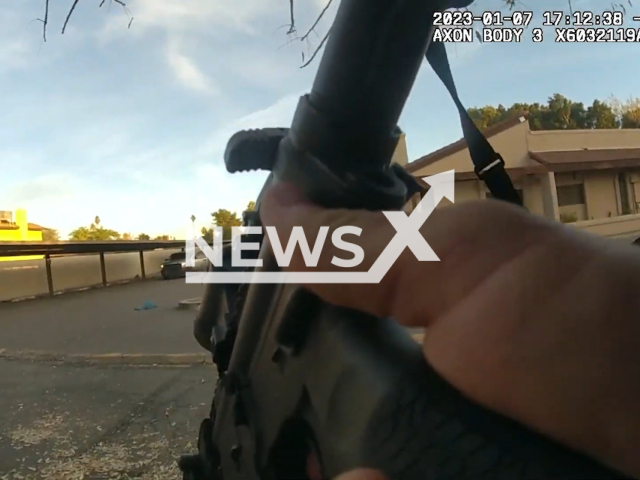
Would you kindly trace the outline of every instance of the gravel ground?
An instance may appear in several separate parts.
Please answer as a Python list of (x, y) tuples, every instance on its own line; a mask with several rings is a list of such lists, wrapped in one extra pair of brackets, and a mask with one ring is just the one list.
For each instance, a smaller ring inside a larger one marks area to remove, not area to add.
[(192, 452), (195, 448), (199, 423), (207, 414), (214, 387), (215, 373), (213, 367), (167, 368), (101, 368), (0, 361), (0, 480), (101, 480), (106, 479), (177, 480), (181, 478), (175, 462), (179, 455)]

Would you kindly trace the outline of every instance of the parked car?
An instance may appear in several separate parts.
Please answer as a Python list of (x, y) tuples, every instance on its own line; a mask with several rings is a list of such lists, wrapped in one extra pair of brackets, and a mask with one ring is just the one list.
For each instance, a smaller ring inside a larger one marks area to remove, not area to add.
[(187, 271), (200, 271), (204, 272), (208, 270), (209, 262), (204, 253), (198, 250), (195, 255), (195, 267), (186, 267), (186, 252), (179, 252), (171, 254), (169, 258), (165, 259), (160, 268), (162, 277), (166, 280), (184, 277)]

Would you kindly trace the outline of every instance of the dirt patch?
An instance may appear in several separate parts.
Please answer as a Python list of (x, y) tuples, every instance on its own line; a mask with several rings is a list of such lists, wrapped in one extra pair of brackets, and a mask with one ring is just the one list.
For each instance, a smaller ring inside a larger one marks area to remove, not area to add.
[(16, 450), (19, 450), (25, 447), (38, 445), (44, 441), (59, 436), (64, 425), (64, 416), (52, 414), (46, 414), (43, 418), (36, 420), (33, 424), (28, 427), (20, 426), (6, 435), (9, 439)]
[[(6, 434), (15, 451), (40, 446), (38, 459), (31, 458), (28, 463), (0, 477), (4, 480), (175, 480), (182, 477), (175, 461), (179, 455), (190, 451), (194, 448), (190, 441), (185, 440), (193, 434), (183, 435), (173, 435), (158, 431), (151, 425), (137, 425), (133, 427), (138, 433), (124, 431), (98, 443), (85, 451), (73, 441), (65, 417), (58, 415), (48, 415), (27, 427), (22, 426)], [(176, 422), (170, 422), (168, 426), (177, 426)]]
[[(180, 455), (194, 453), (200, 421), (207, 416), (214, 385), (208, 368), (168, 370), (164, 369), (111, 369), (58, 367), (54, 368), (40, 365), (5, 363), (6, 368), (14, 370), (14, 375), (7, 375), (3, 392), (14, 396), (13, 401), (5, 401), (0, 410), (0, 480), (176, 480), (182, 478), (176, 463)], [(51, 382), (41, 389), (28, 388), (23, 393), (13, 382), (19, 372), (32, 383), (38, 381)]]

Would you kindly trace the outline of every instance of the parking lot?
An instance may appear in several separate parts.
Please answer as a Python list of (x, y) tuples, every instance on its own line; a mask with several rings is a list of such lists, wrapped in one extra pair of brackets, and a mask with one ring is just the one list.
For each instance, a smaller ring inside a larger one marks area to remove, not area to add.
[(207, 415), (214, 388), (215, 372), (213, 366), (148, 368), (84, 366), (0, 360), (0, 460), (0, 478), (4, 480), (94, 480), (105, 479), (174, 480), (181, 478), (175, 462), (180, 454), (191, 453), (196, 444), (199, 422)]

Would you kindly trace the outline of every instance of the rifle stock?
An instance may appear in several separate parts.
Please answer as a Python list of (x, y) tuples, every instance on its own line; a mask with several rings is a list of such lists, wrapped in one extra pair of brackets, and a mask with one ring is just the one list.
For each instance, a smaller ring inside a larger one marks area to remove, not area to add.
[[(316, 456), (324, 479), (360, 466), (382, 470), (391, 480), (504, 479), (615, 479), (624, 477), (468, 400), (435, 373), (408, 332), (391, 319), (381, 319), (325, 303), (303, 288), (290, 285), (253, 284), (237, 287), (238, 301), (229, 307), (224, 338), (215, 343), (233, 346), (223, 361), (218, 361), (219, 379), (210, 417), (201, 426), (198, 455), (180, 459), (185, 480), (307, 479), (307, 458)], [(396, 167), (388, 165), (398, 137), (397, 122), (430, 43), (433, 12), (454, 4), (424, 0), (342, 0), (311, 93), (301, 99), (290, 129), (267, 129), (236, 134), (229, 141), (225, 159), (229, 172), (263, 169), (273, 171), (268, 181), (294, 181), (314, 202), (329, 208), (355, 208), (375, 210), (401, 209), (416, 185)], [(264, 271), (278, 271), (266, 241), (260, 251)], [(258, 213), (247, 217), (247, 225), (260, 225)], [(216, 324), (201, 315), (195, 324)], [(454, 6), (465, 6), (472, 2), (463, 0)]]

